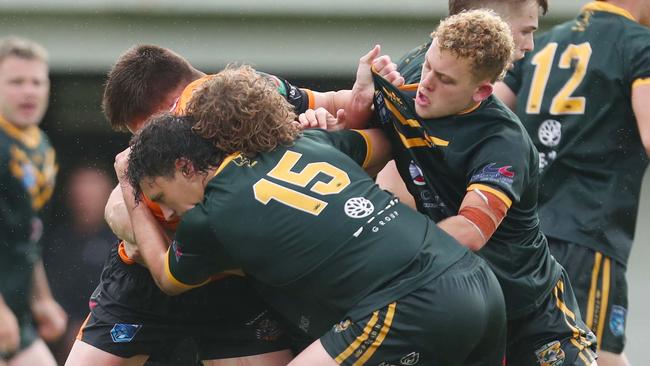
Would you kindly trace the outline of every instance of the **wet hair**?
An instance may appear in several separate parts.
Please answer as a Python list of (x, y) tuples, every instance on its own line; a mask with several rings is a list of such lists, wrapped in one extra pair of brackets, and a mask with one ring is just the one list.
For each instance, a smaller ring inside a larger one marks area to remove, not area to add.
[[(139, 201), (142, 193), (140, 183), (145, 179), (154, 179), (159, 177), (174, 178), (176, 170), (176, 164), (179, 160), (192, 165), (195, 172), (206, 172), (212, 168), (218, 166), (223, 159), (224, 154), (213, 146), (211, 142), (198, 136), (191, 131), (194, 121), (191, 117), (180, 117), (166, 113), (152, 117), (148, 122), (145, 127), (133, 136), (130, 143), (131, 149), (128, 162), (127, 177), (134, 190), (136, 201)], [(187, 169), (187, 165), (181, 169)]]
[[(548, 0), (449, 0), (448, 3), (449, 11), (449, 15), (454, 15), (459, 13), (464, 10), (478, 9), (482, 8), (495, 9), (507, 9), (507, 7), (513, 7), (520, 6), (532, 1), (536, 1), (538, 5), (542, 10), (542, 14), (546, 14), (548, 10)], [(505, 16), (505, 13), (500, 15)]]
[(197, 79), (201, 75), (183, 57), (168, 49), (154, 45), (137, 45), (132, 47), (120, 56), (107, 75), (102, 102), (103, 112), (114, 130), (127, 130), (128, 125), (137, 119), (147, 119), (159, 110), (161, 104), (172, 91)]
[(438, 49), (450, 52), (457, 57), (470, 60), (472, 74), (476, 80), (488, 79), (492, 82), (502, 78), (513, 57), (514, 43), (509, 26), (493, 11), (485, 9), (465, 11), (448, 17), (442, 20), (438, 27), (431, 35), (437, 42)]
[(18, 57), (23, 59), (32, 60), (38, 60), (47, 63), (48, 61), (48, 52), (43, 46), (31, 40), (14, 36), (11, 36), (0, 39), (0, 63), (10, 56)]
[(213, 143), (218, 149), (228, 154), (239, 152), (246, 156), (251, 157), (259, 153), (270, 151), (279, 146), (290, 146), (299, 134), (299, 128), (294, 125), (295, 115), (293, 107), (278, 93), (277, 88), (268, 78), (260, 75), (249, 66), (229, 66), (195, 91), (187, 109), (187, 114), (193, 117), (196, 121), (194, 132)]

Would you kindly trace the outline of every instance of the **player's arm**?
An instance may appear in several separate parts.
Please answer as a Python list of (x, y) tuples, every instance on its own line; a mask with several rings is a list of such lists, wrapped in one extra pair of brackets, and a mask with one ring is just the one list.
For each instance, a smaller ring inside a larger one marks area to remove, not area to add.
[[(368, 54), (360, 57), (356, 80), (351, 90), (344, 90), (325, 92), (312, 92), (313, 103), (310, 103), (310, 108), (313, 109), (323, 108), (333, 115), (337, 115), (340, 110), (345, 110), (346, 115), (347, 127), (358, 129), (366, 127), (368, 121), (372, 113), (371, 109), (374, 90), (374, 85), (371, 73), (369, 68), (374, 67), (376, 72), (384, 78), (398, 87), (404, 83), (404, 79), (397, 70), (397, 65), (391, 61), (390, 57), (386, 55), (379, 56), (380, 48), (377, 44)], [(303, 128), (328, 128), (322, 119), (311, 120), (317, 124), (307, 126), (303, 124)]]
[(40, 260), (34, 265), (32, 277), (32, 286), (31, 307), (32, 315), (38, 327), (39, 335), (45, 340), (49, 342), (53, 341), (61, 337), (65, 331), (67, 322), (67, 316), (64, 310), (55, 300), (52, 295), (46, 275), (42, 260)]
[(632, 94), (632, 106), (637, 122), (642, 143), (649, 158), (650, 156), (650, 106), (647, 101), (650, 101), (650, 78), (648, 79), (642, 79), (633, 85)]
[(392, 147), (389, 141), (381, 129), (366, 129), (364, 130), (355, 130), (356, 132), (361, 134), (364, 138), (366, 143), (366, 158), (362, 164), (362, 166), (367, 173), (372, 177), (376, 176), (385, 166), (388, 161), (392, 159)]
[(14, 313), (5, 302), (1, 293), (0, 295), (0, 353), (12, 353), (16, 351), (20, 344), (20, 331), (17, 319)]
[(505, 195), (499, 191), (488, 187), (482, 188), (475, 188), (468, 190), (461, 204), (458, 214), (441, 221), (438, 226), (465, 246), (474, 251), (480, 250), (487, 242), (496, 230), (507, 213), (509, 206), (509, 201)]
[(111, 193), (105, 207), (104, 218), (110, 228), (117, 237), (129, 243), (136, 244), (135, 238), (131, 224), (131, 219), (128, 213), (124, 200), (122, 190), (119, 184), (118, 184)]
[(408, 190), (398, 171), (394, 160), (390, 160), (378, 174), (376, 178), (376, 182), (379, 186), (379, 187), (392, 193), (403, 203), (416, 210), (415, 200)]
[(500, 99), (503, 103), (513, 111), (516, 111), (517, 97), (513, 90), (503, 81), (500, 81), (495, 84), (494, 89), (494, 93), (496, 97)]

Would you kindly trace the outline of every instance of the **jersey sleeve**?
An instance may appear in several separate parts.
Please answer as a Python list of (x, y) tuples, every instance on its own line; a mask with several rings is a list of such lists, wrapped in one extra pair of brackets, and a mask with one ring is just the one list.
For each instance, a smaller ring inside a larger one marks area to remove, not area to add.
[(510, 89), (514, 94), (518, 94), (520, 87), (521, 89), (522, 77), (522, 71), (523, 65), (525, 58), (515, 63), (513, 67), (507, 71), (503, 81)]
[(625, 65), (628, 65), (628, 73), (626, 76), (627, 81), (632, 88), (638, 85), (642, 84), (646, 85), (650, 84), (650, 42), (647, 41), (650, 39), (650, 31), (643, 29), (631, 35), (626, 42), (629, 48), (629, 50), (626, 55)]
[(356, 163), (365, 168), (371, 156), (372, 148), (370, 140), (366, 134), (360, 130), (350, 130), (328, 131), (317, 129), (310, 129), (303, 132), (304, 136), (312, 139), (316, 141), (330, 145), (334, 147), (353, 159)]
[(261, 72), (257, 72), (261, 75), (265, 76), (275, 84), (279, 93), (294, 107), (294, 112), (297, 114), (303, 113), (308, 109), (313, 109), (314, 105), (314, 96), (312, 91), (308, 89), (301, 89), (291, 84), (286, 80), (277, 76)]
[(467, 185), (468, 192), (475, 189), (487, 191), (494, 194), (504, 202), (507, 207), (511, 207), (512, 203), (520, 200), (524, 190), (531, 163), (529, 159), (530, 152), (523, 143), (519, 143), (521, 136), (493, 136), (483, 140), (477, 151), (468, 162)]
[(169, 279), (179, 287), (191, 288), (200, 286), (208, 282), (213, 275), (227, 270), (238, 269), (232, 259), (225, 252), (211, 229), (209, 218), (202, 206), (198, 205), (184, 215), (178, 227), (175, 238), (168, 250), (166, 264), (166, 272)]

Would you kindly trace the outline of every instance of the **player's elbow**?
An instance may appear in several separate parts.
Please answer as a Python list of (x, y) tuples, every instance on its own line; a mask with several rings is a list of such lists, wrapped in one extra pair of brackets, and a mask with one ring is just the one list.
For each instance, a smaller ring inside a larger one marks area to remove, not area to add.
[(175, 296), (180, 294), (186, 291), (187, 289), (179, 287), (175, 285), (168, 280), (164, 278), (156, 278), (155, 281), (160, 290), (165, 294), (169, 296)]

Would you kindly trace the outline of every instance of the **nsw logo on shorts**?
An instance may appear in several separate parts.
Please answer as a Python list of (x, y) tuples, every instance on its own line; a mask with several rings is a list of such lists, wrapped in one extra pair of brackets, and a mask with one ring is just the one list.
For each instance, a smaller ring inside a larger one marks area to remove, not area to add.
[(131, 342), (135, 336), (142, 326), (137, 324), (128, 324), (116, 323), (109, 333), (111, 333), (111, 337), (114, 343), (124, 343)]
[(611, 311), (610, 316), (610, 320), (609, 324), (610, 330), (614, 336), (618, 337), (623, 336), (625, 331), (625, 327), (626, 309), (619, 305), (613, 305)]

